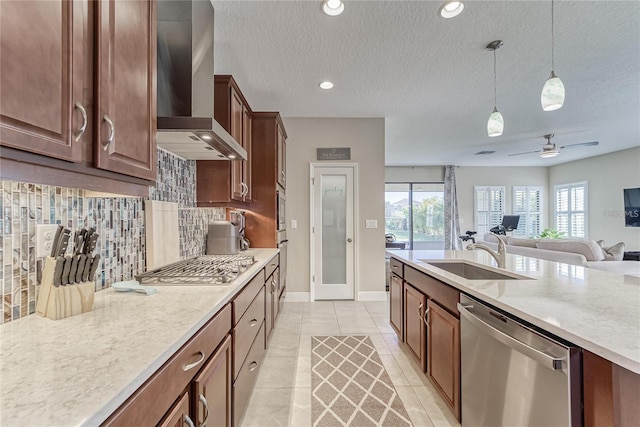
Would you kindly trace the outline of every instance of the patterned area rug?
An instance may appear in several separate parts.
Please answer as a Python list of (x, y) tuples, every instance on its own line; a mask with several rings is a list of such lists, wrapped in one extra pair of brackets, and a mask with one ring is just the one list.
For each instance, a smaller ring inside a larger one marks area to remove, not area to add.
[(334, 427), (346, 426), (365, 427), (382, 426), (387, 427), (412, 426), (409, 417), (369, 336), (313, 336), (312, 341), (312, 418), (314, 427)]

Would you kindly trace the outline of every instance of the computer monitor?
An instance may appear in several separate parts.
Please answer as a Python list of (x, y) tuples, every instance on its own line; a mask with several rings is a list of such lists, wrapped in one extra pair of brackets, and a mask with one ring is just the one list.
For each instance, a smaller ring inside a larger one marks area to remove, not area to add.
[(518, 228), (518, 226), (520, 215), (504, 215), (502, 219), (502, 224), (501, 224), (505, 231), (513, 231), (513, 230)]

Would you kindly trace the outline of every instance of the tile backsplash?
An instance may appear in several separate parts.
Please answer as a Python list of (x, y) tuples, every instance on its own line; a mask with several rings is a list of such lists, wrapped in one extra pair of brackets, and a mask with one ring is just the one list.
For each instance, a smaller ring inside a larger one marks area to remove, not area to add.
[[(144, 199), (137, 197), (95, 197), (83, 190), (20, 182), (0, 181), (0, 265), (0, 282), (2, 293), (2, 304), (0, 310), (0, 322), (5, 323), (34, 313), (42, 266), (42, 258), (36, 258), (35, 242), (36, 224), (61, 224), (73, 230), (85, 227), (95, 227), (100, 236), (95, 252), (101, 254), (101, 264), (96, 277), (96, 289), (101, 290), (118, 281), (130, 279), (145, 269)], [(225, 219), (225, 208), (195, 208), (195, 161), (185, 160), (159, 149), (158, 154), (158, 182), (155, 188), (150, 188), (150, 199), (179, 203), (180, 254), (183, 259), (203, 254), (205, 250), (207, 225), (211, 221)]]

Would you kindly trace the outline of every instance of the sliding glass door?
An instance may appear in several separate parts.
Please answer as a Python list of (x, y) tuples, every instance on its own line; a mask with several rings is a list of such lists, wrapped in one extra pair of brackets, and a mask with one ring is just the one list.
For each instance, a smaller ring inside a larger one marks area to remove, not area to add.
[(405, 248), (417, 250), (444, 249), (444, 183), (387, 183), (385, 190), (385, 233), (395, 236), (395, 242), (405, 243)]

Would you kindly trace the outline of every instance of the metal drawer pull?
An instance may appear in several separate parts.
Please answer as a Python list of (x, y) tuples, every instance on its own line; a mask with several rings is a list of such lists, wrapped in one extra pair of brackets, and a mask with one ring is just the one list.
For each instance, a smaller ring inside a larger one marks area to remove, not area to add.
[(86, 130), (88, 123), (88, 119), (86, 110), (82, 104), (79, 101), (75, 103), (75, 108), (76, 108), (80, 111), (82, 118), (83, 122), (81, 126), (76, 133), (74, 137), (75, 142), (79, 141), (82, 136)]
[(428, 307), (424, 315), (423, 320), (426, 326), (429, 327), (430, 325), (428, 319), (428, 313), (430, 312), (430, 308)]
[(259, 363), (255, 362), (256, 361), (250, 363), (249, 368), (250, 372), (255, 370), (256, 368), (257, 370), (258, 364)]
[(418, 307), (418, 316), (422, 318), (422, 314), (421, 310), (423, 307), (423, 302), (420, 302), (419, 306)]
[(273, 279), (271, 283), (272, 287), (272, 291), (275, 291), (277, 289), (277, 285), (275, 281)]
[(393, 266), (392, 267), (392, 268), (397, 270), (399, 267), (395, 265)]
[(115, 126), (113, 122), (106, 113), (103, 118), (109, 127), (109, 133), (108, 137), (106, 141), (102, 143), (103, 147), (105, 151), (109, 148), (109, 145), (113, 142), (115, 135)]
[(194, 423), (193, 422), (189, 416), (185, 414), (183, 420), (185, 425), (189, 427), (195, 427)]
[(252, 319), (250, 322), (250, 326), (253, 327), (253, 326), (257, 325), (258, 321), (257, 319)]
[(204, 408), (204, 416), (203, 420), (200, 425), (205, 426), (208, 419), (209, 414), (209, 410), (207, 401), (204, 395), (200, 393), (199, 400), (202, 404)]
[(205, 355), (202, 351), (199, 351), (200, 357), (197, 361), (190, 364), (188, 364), (183, 367), (183, 371), (185, 371), (185, 372), (193, 368), (198, 365), (204, 361)]

